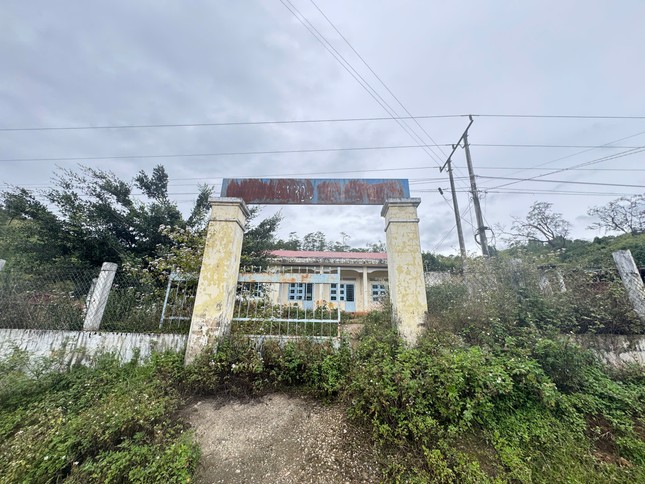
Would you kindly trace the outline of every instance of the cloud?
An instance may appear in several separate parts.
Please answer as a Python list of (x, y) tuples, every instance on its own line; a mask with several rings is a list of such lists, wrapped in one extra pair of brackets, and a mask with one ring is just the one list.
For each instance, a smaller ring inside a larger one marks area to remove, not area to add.
[[(4, 127), (134, 124), (387, 116), (386, 112), (279, 2), (139, 1), (116, 0), (108, 3), (34, 0), (29, 2), (5, 2), (0, 20), (0, 55), (4, 62), (0, 84), (0, 118)], [(546, 114), (642, 114), (645, 107), (644, 68), (636, 60), (644, 57), (645, 35), (639, 21), (645, 16), (645, 4), (626, 0), (618, 10), (613, 4), (524, 2), (505, 5), (407, 2), (331, 2), (320, 6), (412, 114), (523, 113)], [(377, 122), (116, 130), (0, 132), (0, 159), (185, 154), (415, 144), (419, 142), (393, 121)], [(420, 227), (423, 248), (455, 252), (454, 215), (436, 188), (448, 189), (447, 179), (437, 171), (450, 147), (434, 148), (432, 156), (421, 150), (381, 150), (269, 155), (138, 158), (88, 161), (89, 165), (110, 169), (126, 179), (161, 162), (168, 168), (174, 197), (186, 209), (200, 181), (218, 186), (222, 177), (326, 172), (321, 177), (404, 177), (413, 180), (413, 196), (421, 196)], [(545, 172), (531, 169), (541, 165), (549, 169), (572, 166), (619, 151), (607, 149), (485, 147), (481, 144), (599, 145), (645, 130), (643, 120), (535, 119), (477, 117), (471, 131), (473, 161), (478, 175), (528, 178)], [(597, 193), (639, 193), (643, 189), (525, 182), (494, 190), (503, 180), (479, 179), (487, 223), (507, 225), (510, 215), (523, 216), (534, 200), (547, 200), (574, 223), (575, 237), (589, 237), (581, 216), (590, 205), (602, 205), (612, 198)], [(285, 207), (284, 233), (324, 230), (332, 241), (345, 231), (356, 246), (384, 239), (382, 219), (368, 207), (325, 208)], [(308, 2), (294, 2), (397, 113), (406, 113)], [(49, 183), (54, 162), (0, 162), (0, 181), (20, 185)], [(555, 180), (645, 184), (644, 172), (598, 171), (562, 171)], [(467, 123), (467, 118), (438, 118), (418, 121), (437, 143), (456, 143)], [(636, 155), (588, 166), (592, 168), (639, 169), (643, 161)], [(459, 204), (470, 223), (468, 178), (457, 178)], [(457, 176), (466, 176), (463, 149), (453, 157)], [(469, 223), (463, 223), (469, 250), (477, 250)], [(427, 136), (410, 120), (407, 127), (430, 144)], [(642, 145), (644, 136), (637, 136), (620, 144)], [(61, 161), (61, 166), (75, 166), (76, 162)]]

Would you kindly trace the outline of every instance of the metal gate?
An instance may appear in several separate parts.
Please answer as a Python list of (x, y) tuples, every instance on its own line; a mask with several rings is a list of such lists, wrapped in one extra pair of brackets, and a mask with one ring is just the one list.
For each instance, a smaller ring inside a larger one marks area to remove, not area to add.
[(195, 299), (198, 279), (195, 275), (172, 272), (169, 276), (159, 325), (159, 329), (175, 329), (179, 330), (183, 329), (188, 330), (190, 326)]
[(332, 286), (340, 284), (340, 268), (324, 268), (308, 266), (287, 266), (263, 271), (260, 267), (243, 268), (238, 277), (238, 284), (234, 315), (232, 319), (231, 332), (262, 339), (267, 338), (285, 340), (296, 338), (324, 339), (338, 338), (340, 333), (340, 304), (331, 301)]

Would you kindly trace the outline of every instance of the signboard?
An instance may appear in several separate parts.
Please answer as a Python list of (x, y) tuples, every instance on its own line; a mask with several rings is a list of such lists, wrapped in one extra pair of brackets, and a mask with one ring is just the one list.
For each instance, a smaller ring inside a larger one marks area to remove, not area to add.
[(383, 205), (388, 199), (397, 198), (410, 198), (408, 179), (303, 179), (289, 178), (283, 179), (237, 178), (235, 179), (224, 179), (221, 192), (221, 197), (231, 197), (242, 198), (247, 204), (299, 204), (322, 205)]

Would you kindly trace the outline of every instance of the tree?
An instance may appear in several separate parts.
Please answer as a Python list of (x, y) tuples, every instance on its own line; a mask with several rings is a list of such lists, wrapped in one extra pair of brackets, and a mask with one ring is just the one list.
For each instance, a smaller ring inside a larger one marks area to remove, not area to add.
[[(159, 248), (170, 243), (168, 236), (158, 229), (162, 226), (197, 229), (204, 224), (209, 209), (208, 200), (212, 190), (206, 186), (200, 186), (198, 197), (189, 217), (185, 220), (174, 202), (168, 199), (168, 177), (163, 166), (156, 166), (150, 176), (142, 171), (130, 182), (125, 182), (109, 171), (80, 166), (80, 171), (62, 169), (55, 173), (53, 188), (37, 193), (18, 187), (0, 193), (0, 209), (4, 212), (6, 221), (0, 236), (0, 245), (12, 245), (12, 251), (22, 254), (24, 265), (50, 264), (56, 261), (72, 262), (82, 265), (97, 266), (106, 261), (121, 263), (154, 256)], [(138, 199), (132, 188), (139, 188), (143, 193), (144, 200)]]
[(260, 209), (258, 206), (251, 208), (251, 215), (247, 221), (244, 235), (241, 260), (241, 266), (265, 266), (269, 250), (274, 249), (276, 244), (275, 237), (275, 233), (282, 219), (281, 213), (277, 213), (270, 217), (261, 221), (255, 227), (251, 222), (259, 213)]
[(439, 254), (434, 254), (430, 252), (422, 252), (422, 260), (425, 271), (434, 272), (458, 272), (462, 270), (463, 264), (462, 257), (453, 255), (446, 256)]
[(340, 252), (346, 252), (351, 251), (351, 248), (347, 241), (351, 238), (348, 234), (344, 232), (340, 232), (342, 241), (330, 242), (327, 245), (327, 249), (331, 251)]
[(564, 248), (571, 226), (571, 224), (563, 218), (562, 214), (552, 211), (552, 203), (546, 202), (535, 202), (531, 207), (525, 219), (514, 217), (511, 232), (507, 233), (510, 242), (515, 245), (523, 243), (537, 243), (543, 245), (547, 245), (554, 250)]
[[(126, 264), (127, 271), (142, 280), (151, 281), (166, 281), (168, 273), (175, 272), (196, 275), (200, 273), (207, 232), (205, 228), (195, 229), (161, 225), (160, 232), (170, 240), (168, 244), (159, 247), (156, 253), (144, 258), (141, 264)], [(279, 213), (261, 221), (256, 226), (252, 222), (260, 212), (260, 207), (252, 207), (245, 227), (240, 267), (265, 267), (269, 251), (276, 248), (275, 233), (283, 216)]]
[(276, 240), (274, 247), (275, 249), (292, 250), (296, 251), (301, 250), (301, 242), (298, 237), (296, 232), (290, 232), (288, 240), (280, 239)]
[(593, 207), (588, 210), (588, 215), (596, 217), (600, 220), (592, 224), (587, 228), (592, 229), (601, 229), (607, 232), (621, 232), (625, 234), (637, 235), (645, 232), (645, 194), (628, 197), (622, 197), (609, 202), (607, 205), (599, 207)]
[(325, 234), (320, 231), (316, 231), (318, 232), (309, 233), (304, 236), (301, 245), (301, 249), (305, 251), (325, 251), (328, 247), (328, 245)]

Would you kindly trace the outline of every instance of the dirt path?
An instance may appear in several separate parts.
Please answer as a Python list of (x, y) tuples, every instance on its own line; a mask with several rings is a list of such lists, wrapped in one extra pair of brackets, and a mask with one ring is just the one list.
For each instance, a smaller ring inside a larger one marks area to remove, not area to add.
[(379, 482), (380, 474), (376, 452), (367, 442), (366, 435), (348, 423), (342, 409), (337, 406), (325, 406), (309, 399), (278, 394), (272, 394), (256, 401), (245, 403), (220, 399), (201, 400), (186, 407), (184, 414), (193, 427), (202, 449), (202, 456), (196, 482), (201, 483), (348, 483)]

